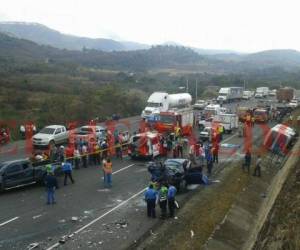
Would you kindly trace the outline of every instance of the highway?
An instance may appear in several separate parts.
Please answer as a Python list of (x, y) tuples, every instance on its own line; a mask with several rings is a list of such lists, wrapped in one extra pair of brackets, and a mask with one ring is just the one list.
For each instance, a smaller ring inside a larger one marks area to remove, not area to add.
[[(1, 194), (0, 219), (0, 249), (24, 249), (33, 243), (39, 244), (40, 249), (53, 249), (57, 247), (61, 249), (124, 249), (132, 244), (152, 228), (158, 221), (146, 218), (146, 206), (143, 200), (143, 193), (150, 179), (146, 166), (146, 162), (140, 161), (134, 161), (125, 156), (124, 160), (113, 159), (113, 186), (110, 190), (103, 187), (102, 170), (99, 166), (91, 166), (86, 169), (74, 170), (75, 184), (63, 185), (61, 176), (58, 178), (60, 188), (56, 191), (57, 205), (46, 205), (45, 189), (37, 185), (8, 191)], [(243, 156), (243, 138), (239, 138), (236, 133), (225, 135), (222, 143), (226, 143), (240, 145), (239, 150), (229, 155), (230, 149), (223, 148), (220, 154), (220, 162), (230, 162), (240, 160)], [(24, 150), (24, 141), (19, 141), (1, 148), (1, 160), (13, 159), (27, 157), (28, 153)], [(138, 117), (128, 118), (130, 132), (138, 130)], [(262, 139), (262, 130), (256, 125), (253, 132), (253, 141)], [(187, 192), (183, 192), (178, 195), (179, 205), (189, 193), (197, 192), (201, 186)], [(19, 150), (12, 154), (4, 153), (17, 145)], [(255, 105), (254, 101), (240, 103), (240, 105)], [(225, 105), (234, 110), (237, 104)], [(215, 170), (223, 164), (215, 165)], [(119, 130), (125, 129), (118, 125)]]

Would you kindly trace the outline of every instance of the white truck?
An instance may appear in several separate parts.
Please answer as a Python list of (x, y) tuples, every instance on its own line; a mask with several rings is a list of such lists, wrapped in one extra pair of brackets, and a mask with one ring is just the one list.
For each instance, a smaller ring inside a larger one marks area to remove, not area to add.
[(235, 129), (237, 129), (239, 124), (238, 122), (239, 120), (237, 115), (235, 114), (220, 113), (218, 114), (217, 114), (208, 119), (199, 121), (199, 126), (200, 130), (203, 130), (208, 127), (213, 127), (213, 124), (217, 124), (223, 127), (224, 128), (224, 132), (229, 134), (230, 133)]
[(197, 100), (193, 106), (194, 109), (203, 110), (208, 104), (208, 102), (204, 100)]
[(263, 98), (268, 96), (269, 94), (269, 87), (259, 87), (256, 89), (255, 98)]
[(59, 125), (53, 125), (45, 127), (36, 134), (33, 137), (33, 145), (36, 146), (49, 146), (53, 147), (54, 145), (61, 144), (68, 142), (69, 134), (65, 126)]
[(243, 96), (244, 87), (229, 87), (227, 88), (222, 88), (219, 90), (219, 94), (217, 98), (217, 101), (220, 103), (229, 103), (237, 100), (241, 100)]
[(253, 95), (253, 92), (248, 90), (249, 91), (243, 91), (243, 94), (242, 99), (247, 100), (251, 99)]
[(192, 99), (191, 95), (188, 93), (169, 94), (165, 92), (153, 92), (155, 93), (151, 94), (147, 102), (147, 106), (145, 108), (142, 112), (141, 116), (144, 118), (150, 117), (152, 115), (158, 114), (161, 112), (165, 112), (173, 108), (179, 108), (188, 107), (191, 105)]

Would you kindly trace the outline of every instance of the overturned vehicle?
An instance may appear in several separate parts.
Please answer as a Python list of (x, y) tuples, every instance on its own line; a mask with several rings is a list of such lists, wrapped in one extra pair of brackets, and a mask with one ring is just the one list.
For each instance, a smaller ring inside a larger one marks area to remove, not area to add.
[(186, 188), (187, 185), (194, 184), (207, 184), (208, 182), (207, 177), (202, 174), (202, 167), (191, 167), (191, 161), (186, 159), (181, 159), (175, 158), (177, 159), (167, 159), (164, 163), (158, 162), (149, 162), (148, 166), (148, 170), (151, 175), (151, 181), (158, 183), (172, 184), (179, 190), (182, 188)]
[(292, 147), (294, 144), (296, 140), (297, 134), (295, 130), (283, 124), (278, 124), (269, 130), (264, 140), (264, 146), (266, 149), (271, 151), (279, 155), (283, 155), (287, 153)]

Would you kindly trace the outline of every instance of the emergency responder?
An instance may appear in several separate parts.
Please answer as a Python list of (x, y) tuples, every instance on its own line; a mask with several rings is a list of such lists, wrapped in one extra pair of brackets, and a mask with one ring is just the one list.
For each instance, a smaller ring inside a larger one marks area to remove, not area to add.
[(70, 160), (65, 161), (67, 162), (62, 163), (62, 169), (64, 173), (64, 185), (67, 185), (67, 179), (68, 177), (71, 181), (73, 185), (75, 181), (74, 180), (72, 176), (72, 171), (73, 171), (71, 162), (70, 161)]
[(196, 165), (195, 154), (196, 153), (195, 150), (195, 145), (193, 142), (190, 146), (189, 151), (189, 158), (192, 163), (192, 164)]
[(154, 190), (153, 184), (150, 184), (145, 193), (145, 200), (147, 204), (147, 216), (149, 217), (156, 218), (156, 213), (155, 208), (157, 196), (157, 191)]
[(75, 147), (74, 149), (74, 153), (72, 154), (74, 154), (75, 168), (75, 169), (79, 169), (80, 167), (80, 158), (81, 160), (80, 152), (78, 148), (79, 147)]
[(56, 203), (55, 198), (55, 189), (58, 189), (58, 183), (53, 171), (48, 171), (45, 179), (45, 183), (47, 192), (47, 205), (54, 204)]
[(181, 130), (179, 125), (178, 122), (174, 129), (175, 137), (176, 141), (178, 139), (181, 134)]
[(251, 159), (251, 156), (252, 158), (251, 153), (249, 149), (246, 151), (245, 158), (244, 157), (245, 161), (243, 165), (243, 170), (245, 170), (245, 167), (249, 175), (250, 171)]
[(213, 163), (217, 162), (216, 163), (218, 164), (219, 147), (219, 143), (214, 143), (213, 147), (212, 148)]
[(116, 141), (115, 143), (116, 157), (121, 159), (122, 160), (123, 159), (122, 154), (122, 148), (120, 140)]
[(217, 133), (219, 136), (219, 141), (222, 141), (223, 139), (224, 127), (223, 126), (219, 126), (217, 132)]
[(83, 143), (81, 150), (82, 163), (84, 168), (87, 168), (88, 158), (88, 149), (86, 145), (86, 143)]
[(261, 175), (261, 164), (262, 160), (260, 155), (258, 155), (256, 162), (254, 171), (253, 176), (257, 176), (260, 177)]
[(103, 162), (104, 164), (103, 163), (104, 179), (104, 186), (106, 187), (110, 187), (108, 188), (112, 187), (112, 163), (110, 159), (108, 158), (107, 160)]
[(255, 117), (253, 115), (251, 118), (251, 124), (253, 128), (255, 124)]
[(179, 135), (177, 142), (178, 156), (179, 157), (183, 158), (183, 152), (184, 142), (182, 137), (180, 136)]
[(251, 124), (251, 115), (249, 114), (247, 114), (246, 119), (246, 123), (249, 127)]
[(160, 188), (159, 193), (159, 204), (161, 211), (161, 218), (164, 219), (166, 218), (167, 212), (167, 201), (168, 189), (164, 183), (163, 183)]
[(175, 201), (176, 192), (177, 192), (176, 188), (172, 185), (170, 185), (168, 189), (168, 195), (167, 193), (168, 203), (169, 213), (169, 217), (172, 218), (174, 217)]

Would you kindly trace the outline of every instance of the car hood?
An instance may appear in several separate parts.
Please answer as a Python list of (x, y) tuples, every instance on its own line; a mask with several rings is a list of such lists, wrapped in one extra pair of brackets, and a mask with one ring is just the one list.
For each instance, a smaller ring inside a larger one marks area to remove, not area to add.
[(35, 135), (34, 134), (33, 139), (49, 139), (47, 138), (54, 136), (51, 134), (45, 134), (39, 133)]

